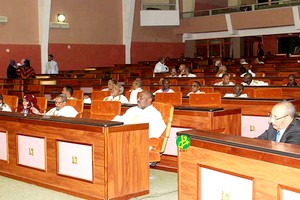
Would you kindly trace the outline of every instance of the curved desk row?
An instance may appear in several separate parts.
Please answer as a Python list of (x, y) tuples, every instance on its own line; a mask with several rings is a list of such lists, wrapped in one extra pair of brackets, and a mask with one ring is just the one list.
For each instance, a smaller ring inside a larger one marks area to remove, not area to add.
[(0, 112), (0, 174), (71, 194), (85, 198), (92, 199), (122, 199), (149, 193), (149, 153), (148, 124), (128, 125), (124, 125), (120, 122), (105, 121), (33, 115), (24, 116), (19, 113), (14, 113)]
[(209, 133), (202, 131), (183, 131), (178, 133), (179, 137), (185, 137), (184, 134), (190, 135), (192, 145), (185, 150), (180, 150), (178, 158), (179, 199), (200, 199), (204, 200), (211, 199), (239, 199), (248, 200), (257, 199), (280, 200), (300, 199), (300, 146), (282, 143), (276, 143), (272, 141), (267, 141), (245, 138), (229, 135)]

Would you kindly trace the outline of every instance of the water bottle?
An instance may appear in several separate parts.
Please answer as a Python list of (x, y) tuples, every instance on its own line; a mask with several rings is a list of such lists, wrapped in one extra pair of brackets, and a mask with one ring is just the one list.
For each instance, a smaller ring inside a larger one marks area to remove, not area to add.
[(28, 115), (28, 111), (27, 107), (24, 106), (23, 111), (22, 111), (25, 117), (26, 116)]

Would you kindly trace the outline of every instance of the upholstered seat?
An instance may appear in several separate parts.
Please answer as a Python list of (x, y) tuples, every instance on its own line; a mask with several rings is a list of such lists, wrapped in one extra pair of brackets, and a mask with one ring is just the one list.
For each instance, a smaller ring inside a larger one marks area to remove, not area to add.
[(91, 106), (90, 113), (90, 117), (91, 119), (106, 120), (112, 120), (116, 115), (120, 115), (121, 111), (121, 103), (118, 101), (107, 101), (97, 100), (93, 100)]
[(97, 91), (93, 90), (91, 94), (91, 97), (92, 101), (95, 100), (100, 100), (102, 101), (105, 97), (109, 96), (111, 92), (109, 91)]
[(155, 102), (158, 102), (165, 103), (173, 105), (180, 106), (182, 105), (182, 93), (180, 92), (176, 92), (174, 93), (156, 93), (155, 98)]
[(73, 90), (73, 95), (72, 96), (77, 99), (82, 100), (83, 100), (84, 92), (81, 90)]
[(45, 113), (43, 112), (47, 111), (47, 98), (45, 97), (36, 97), (37, 101), (37, 105), (38, 105), (40, 109), (40, 113)]
[(162, 114), (162, 118), (166, 124), (166, 128), (165, 130), (159, 138), (150, 138), (150, 145), (151, 149), (149, 152), (149, 160), (151, 164), (151, 166), (155, 166), (157, 162), (160, 162), (162, 153), (164, 152), (166, 147), (169, 136), (173, 119), (174, 110), (174, 106), (168, 104), (157, 102), (153, 102), (153, 106)]
[(282, 98), (282, 89), (280, 88), (255, 88), (254, 91), (254, 98)]
[(189, 97), (189, 105), (191, 106), (208, 107), (220, 107), (221, 105), (221, 94), (219, 93), (207, 93), (203, 94), (191, 94)]
[(79, 114), (75, 117), (77, 118), (81, 118), (83, 113), (84, 104), (83, 100), (75, 99), (77, 100), (73, 99), (68, 99), (66, 105), (74, 107), (75, 109), (78, 113)]
[(3, 101), (11, 108), (12, 112), (17, 112), (18, 106), (18, 98), (17, 96), (3, 95)]

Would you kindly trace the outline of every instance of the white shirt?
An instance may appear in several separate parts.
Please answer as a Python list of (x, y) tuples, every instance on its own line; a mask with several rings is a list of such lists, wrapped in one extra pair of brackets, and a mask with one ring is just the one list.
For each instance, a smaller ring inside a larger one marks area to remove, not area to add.
[(247, 94), (242, 94), (239, 96), (238, 97), (236, 96), (232, 93), (227, 93), (223, 96), (225, 97), (229, 97), (238, 98), (248, 98)]
[(248, 85), (248, 84), (244, 82), (240, 83), (245, 86), (266, 86), (268, 85), (268, 83), (261, 81), (256, 80), (252, 80), (250, 84)]
[(47, 62), (45, 66), (45, 73), (48, 74), (58, 74), (58, 66), (56, 61), (52, 60), (48, 62)]
[(205, 94), (205, 92), (199, 90), (196, 92), (190, 92), (186, 95), (189, 96), (191, 95), (189, 94)]
[(154, 73), (167, 72), (169, 71), (169, 68), (164, 64), (160, 62), (159, 62), (155, 65), (154, 72)]
[(110, 95), (110, 96), (104, 98), (103, 101), (118, 101), (122, 103), (129, 103), (128, 99), (123, 95), (119, 95), (114, 97)]
[(6, 104), (2, 104), (0, 107), (1, 108), (3, 109), (0, 111), (12, 112), (11, 108), (9, 108), (11, 107)]
[[(218, 82), (213, 85), (216, 85), (223, 86), (223, 81), (219, 82)], [(232, 82), (229, 82), (228, 85), (236, 85)]]
[(143, 91), (143, 89), (139, 87), (139, 88), (134, 89), (136, 90), (132, 90), (130, 94), (130, 98), (129, 103), (133, 104), (137, 104), (137, 97), (138, 93)]
[(161, 135), (164, 131), (166, 127), (166, 125), (162, 118), (161, 114), (156, 108), (151, 105), (143, 109), (141, 109), (136, 106), (128, 109), (123, 116), (118, 115), (111, 121), (120, 121), (125, 123), (123, 124), (132, 124), (145, 123), (149, 123), (149, 138), (157, 138), (161, 136)]
[(188, 76), (184, 75), (180, 75), (177, 77), (198, 77), (194, 74), (190, 73), (189, 74)]
[(158, 90), (153, 93), (154, 96), (156, 93), (173, 93), (175, 92), (171, 89), (167, 90), (169, 91), (164, 91), (161, 89)]
[(64, 106), (64, 107), (58, 110), (57, 111), (56, 107), (53, 108), (48, 111), (45, 115), (59, 116), (68, 117), (73, 117), (73, 118), (77, 116), (78, 112), (71, 106)]

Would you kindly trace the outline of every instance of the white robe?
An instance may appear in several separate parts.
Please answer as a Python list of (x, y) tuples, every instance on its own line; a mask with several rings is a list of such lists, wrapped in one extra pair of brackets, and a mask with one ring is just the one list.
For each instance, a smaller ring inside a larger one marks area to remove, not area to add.
[(120, 115), (115, 116), (115, 118), (111, 121), (120, 121), (125, 123), (123, 124), (132, 124), (145, 123), (149, 123), (149, 138), (157, 138), (161, 136), (161, 135), (164, 131), (166, 127), (165, 121), (164, 123), (161, 113), (156, 109), (156, 108), (151, 105), (143, 109), (141, 109), (136, 106), (130, 108), (126, 111), (124, 115), (120, 116)]
[(53, 108), (48, 111), (45, 115), (59, 116), (68, 117), (73, 117), (73, 118), (77, 116), (78, 112), (71, 106), (64, 106), (64, 107), (58, 110), (57, 111), (56, 107)]

